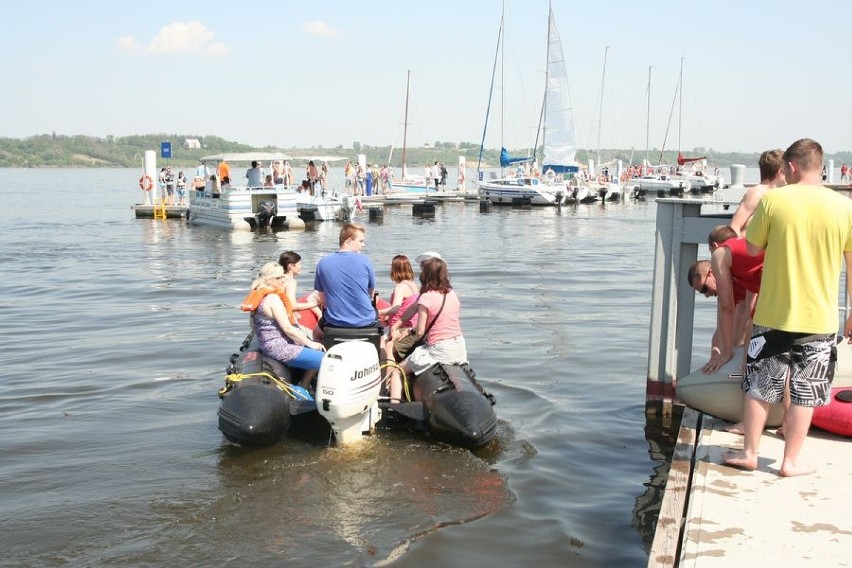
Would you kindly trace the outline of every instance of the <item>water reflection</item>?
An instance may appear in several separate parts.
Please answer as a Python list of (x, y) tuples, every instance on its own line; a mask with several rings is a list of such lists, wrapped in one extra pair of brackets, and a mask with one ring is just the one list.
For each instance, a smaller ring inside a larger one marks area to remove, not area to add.
[(397, 557), (416, 539), (444, 526), (462, 524), (499, 511), (515, 500), (504, 476), (492, 466), (502, 458), (502, 444), (512, 447), (511, 434), (505, 424), (501, 425), (500, 440), (479, 454), (414, 438), (409, 433), (384, 430), (358, 444), (345, 447), (327, 447), (328, 428), (311, 419), (274, 447), (250, 450), (223, 444), (218, 457), (219, 497), (209, 513), (217, 519), (217, 532), (229, 533), (249, 527), (262, 527), (241, 537), (235, 546), (279, 558), (286, 554), (288, 563), (312, 562), (321, 565), (339, 564), (342, 557), (356, 564), (379, 562)]
[(650, 553), (664, 493), (672, 455), (677, 441), (683, 407), (673, 407), (671, 414), (664, 413), (658, 402), (647, 402), (646, 407), (645, 437), (649, 447), (648, 451), (651, 461), (655, 463), (650, 479), (644, 483), (646, 491), (635, 499), (632, 525), (640, 534), (646, 553)]

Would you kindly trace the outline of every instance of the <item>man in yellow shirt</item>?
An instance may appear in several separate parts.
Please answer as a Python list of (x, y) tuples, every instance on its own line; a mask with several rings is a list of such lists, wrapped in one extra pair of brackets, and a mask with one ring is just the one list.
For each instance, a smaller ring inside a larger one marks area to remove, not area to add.
[[(781, 401), (788, 379), (792, 404), (785, 417), (785, 449), (780, 471), (782, 477), (813, 473), (813, 467), (798, 459), (809, 428), (814, 407), (826, 404), (829, 400), (836, 356), (832, 356), (838, 325), (839, 280), (844, 258), (847, 268), (847, 293), (852, 295), (852, 278), (848, 275), (852, 262), (852, 200), (821, 186), (823, 148), (812, 139), (800, 139), (784, 151), (785, 174), (788, 186), (774, 189), (763, 196), (747, 229), (748, 252), (753, 255), (765, 250), (764, 266), (746, 365), (743, 450), (723, 454), (724, 463), (750, 470), (756, 469), (759, 444), (769, 404)], [(852, 315), (844, 324), (844, 335), (852, 337), (852, 319)]]

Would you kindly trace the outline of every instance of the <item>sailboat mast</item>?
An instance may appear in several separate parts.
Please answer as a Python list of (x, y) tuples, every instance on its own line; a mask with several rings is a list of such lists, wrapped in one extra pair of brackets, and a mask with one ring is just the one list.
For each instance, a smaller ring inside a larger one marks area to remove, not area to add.
[(606, 70), (607, 56), (610, 46), (606, 46), (605, 51), (603, 68), (601, 85), (600, 100), (598, 123), (597, 150), (597, 165), (601, 163), (600, 145), (601, 139), (602, 117), (604, 90), (604, 87)]
[(679, 109), (678, 137), (678, 153), (682, 152), (681, 151), (681, 138), (682, 116), (682, 91), (683, 69), (683, 62), (684, 58), (682, 56), (680, 63), (680, 67), (678, 87)]
[(495, 80), (497, 64), (497, 57), (500, 52), (501, 44), (503, 37), (503, 30), (505, 10), (503, 16), (502, 14), (499, 28), (494, 62), (492, 70), (492, 75), (487, 107), (480, 148), (477, 167), (477, 174), (479, 178), (482, 174), (482, 161), (484, 150), (485, 139), (487, 131)]
[[(505, 147), (504, 136), (505, 87), (506, 86), (505, 73), (505, 44), (503, 48), (500, 52), (500, 61), (501, 69), (500, 73), (501, 81), (501, 98), (500, 111), (501, 115), (500, 138), (501, 151)], [(504, 1), (502, 11), (505, 16), (506, 2)], [(501, 17), (501, 36), (503, 32), (503, 17)], [(501, 173), (500, 177), (503, 178), (503, 170), (502, 159), (501, 161)]]
[(410, 69), (407, 73), (406, 96), (405, 101), (404, 124), (403, 144), (402, 153), (402, 175), (403, 181), (406, 177), (406, 160), (407, 138), (408, 115), (409, 107), (410, 74)]
[[(542, 112), (540, 122), (541, 125), (546, 125), (547, 123), (548, 84), (550, 76), (549, 74), (550, 70), (550, 32), (553, 19), (552, 2), (549, 2), (548, 23), (548, 36), (546, 53), (545, 74), (545, 92), (543, 100)], [(542, 138), (542, 157), (539, 165), (542, 169), (544, 166), (544, 149), (546, 145), (547, 126), (541, 128)]]
[(652, 66), (649, 66), (648, 73), (647, 98), (647, 108), (646, 131), (646, 159), (650, 164), (649, 156), (650, 142), (649, 144), (650, 126), (650, 120), (651, 98), (651, 74)]

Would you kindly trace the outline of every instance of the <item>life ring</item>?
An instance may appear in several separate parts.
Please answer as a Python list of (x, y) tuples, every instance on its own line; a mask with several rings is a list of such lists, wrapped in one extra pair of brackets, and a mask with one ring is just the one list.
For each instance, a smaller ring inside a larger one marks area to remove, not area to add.
[(144, 191), (150, 191), (153, 187), (153, 179), (148, 175), (143, 175), (139, 180), (139, 187)]

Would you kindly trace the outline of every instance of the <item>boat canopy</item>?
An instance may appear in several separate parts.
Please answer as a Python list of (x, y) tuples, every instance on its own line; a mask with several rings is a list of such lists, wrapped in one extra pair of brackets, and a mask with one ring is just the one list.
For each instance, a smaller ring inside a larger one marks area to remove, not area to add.
[(503, 168), (519, 163), (531, 162), (536, 158), (532, 157), (511, 157), (508, 152), (506, 148), (501, 148), (500, 157), (500, 164)]
[(333, 162), (346, 160), (348, 158), (344, 157), (327, 155), (310, 155), (308, 156), (293, 156), (289, 158), (292, 161), (302, 161), (306, 162), (310, 161), (319, 162)]
[(242, 153), (226, 153), (210, 155), (200, 158), (200, 162), (204, 163), (213, 162), (217, 163), (222, 162), (249, 162), (254, 161), (265, 162), (269, 162), (277, 160), (281, 161), (288, 160), (293, 160), (294, 158), (279, 152), (244, 152)]
[(682, 166), (687, 163), (694, 162), (706, 159), (706, 157), (696, 157), (692, 158), (684, 157), (682, 153), (678, 152), (677, 161), (678, 165)]

